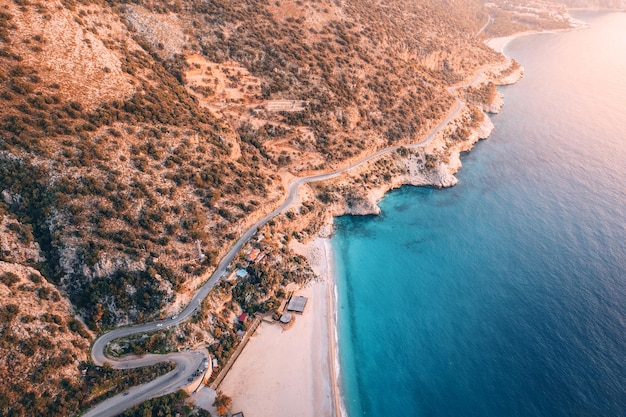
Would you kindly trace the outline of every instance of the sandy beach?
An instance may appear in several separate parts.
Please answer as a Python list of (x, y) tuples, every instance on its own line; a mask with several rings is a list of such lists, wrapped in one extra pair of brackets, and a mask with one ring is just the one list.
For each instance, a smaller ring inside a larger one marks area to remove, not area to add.
[(513, 40), (519, 37), (536, 34), (543, 33), (553, 33), (550, 31), (527, 31), (525, 32), (520, 32), (509, 36), (503, 37), (492, 38), (486, 41), (486, 45), (488, 46), (497, 52), (501, 53), (506, 56), (504, 50), (509, 43)]
[(242, 412), (248, 417), (272, 417), (279, 416), (304, 417), (332, 417), (339, 406), (339, 401), (335, 362), (334, 315), (334, 283), (329, 239), (317, 239), (306, 245), (294, 242), (291, 248), (307, 257), (319, 278), (294, 293), (309, 298), (303, 315), (295, 315), (295, 324), (285, 331), (279, 324), (263, 322), (259, 327), (219, 388), (233, 399), (232, 412)]
[(507, 37), (502, 37), (492, 38), (490, 39), (485, 42), (487, 46), (488, 46), (497, 52), (503, 53), (504, 55), (504, 49), (507, 44), (513, 39), (514, 39), (514, 36), (509, 36)]

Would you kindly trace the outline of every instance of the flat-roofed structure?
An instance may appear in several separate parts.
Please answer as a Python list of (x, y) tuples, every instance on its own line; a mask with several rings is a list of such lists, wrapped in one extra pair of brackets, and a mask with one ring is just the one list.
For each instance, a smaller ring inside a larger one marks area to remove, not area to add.
[(289, 311), (302, 314), (305, 308), (305, 307), (308, 300), (306, 297), (300, 296), (293, 296), (290, 300), (287, 306), (287, 311)]

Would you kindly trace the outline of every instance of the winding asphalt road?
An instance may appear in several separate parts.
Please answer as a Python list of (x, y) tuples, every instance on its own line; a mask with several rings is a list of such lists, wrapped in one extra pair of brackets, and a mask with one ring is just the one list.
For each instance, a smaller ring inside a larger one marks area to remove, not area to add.
[[(120, 414), (125, 410), (152, 398), (174, 392), (189, 384), (188, 380), (196, 370), (201, 369), (203, 360), (209, 360), (205, 351), (185, 351), (162, 355), (148, 354), (140, 357), (132, 356), (116, 359), (106, 356), (106, 346), (115, 339), (158, 330), (179, 325), (189, 318), (215, 285), (226, 273), (227, 267), (253, 235), (272, 218), (283, 212), (296, 200), (299, 187), (304, 184), (326, 180), (337, 177), (388, 152), (394, 151), (400, 148), (421, 148), (431, 143), (436, 134), (448, 124), (464, 108), (464, 103), (457, 98), (455, 105), (446, 118), (436, 126), (424, 140), (416, 144), (391, 146), (380, 150), (338, 171), (294, 179), (289, 185), (287, 198), (280, 206), (257, 222), (241, 236), (222, 259), (217, 268), (208, 281), (199, 288), (191, 301), (183, 311), (169, 319), (113, 330), (97, 338), (92, 347), (92, 360), (98, 367), (108, 363), (115, 369), (127, 369), (141, 367), (167, 361), (175, 362), (176, 369), (148, 383), (134, 387), (124, 393), (110, 398), (85, 413), (84, 417), (112, 417)], [(459, 88), (474, 84), (482, 74), (480, 70), (470, 83), (448, 88), (450, 94)]]

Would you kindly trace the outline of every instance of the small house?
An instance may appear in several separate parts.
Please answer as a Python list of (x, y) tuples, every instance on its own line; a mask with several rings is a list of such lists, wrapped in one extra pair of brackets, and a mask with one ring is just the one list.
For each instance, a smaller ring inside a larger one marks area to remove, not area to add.
[(293, 296), (289, 301), (288, 305), (287, 306), (287, 311), (289, 311), (302, 314), (305, 308), (306, 304), (308, 300), (306, 297), (300, 296)]

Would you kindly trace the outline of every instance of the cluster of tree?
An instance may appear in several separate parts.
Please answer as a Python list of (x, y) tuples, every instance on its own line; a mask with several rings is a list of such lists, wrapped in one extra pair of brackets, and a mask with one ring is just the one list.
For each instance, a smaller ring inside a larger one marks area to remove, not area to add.
[(186, 404), (186, 399), (190, 396), (185, 392), (180, 390), (174, 393), (148, 400), (140, 405), (127, 410), (119, 417), (189, 417), (193, 416), (204, 417), (211, 417), (210, 413), (203, 409)]
[(208, 346), (208, 349), (211, 355), (217, 359), (220, 365), (225, 365), (234, 352), (239, 342), (236, 332), (235, 325), (218, 316), (214, 316), (212, 325), (213, 327), (212, 332), (215, 342)]
[(139, 355), (147, 353), (166, 353), (172, 351), (172, 343), (170, 339), (170, 333), (156, 332), (146, 337), (142, 335), (135, 335), (129, 338), (116, 340), (114, 343), (120, 346), (120, 350), (116, 350), (113, 354), (117, 356), (121, 356), (130, 353)]
[[(4, 324), (8, 324), (12, 322), (17, 316), (19, 312), (19, 307), (15, 304), (7, 304), (0, 307), (0, 323)], [(7, 279), (7, 281), (10, 282), (10, 278)]]
[[(21, 377), (4, 378), (0, 383), (0, 415), (11, 417), (44, 416), (57, 417), (64, 417), (77, 414), (81, 410), (85, 410), (113, 395), (118, 394), (132, 386), (147, 382), (174, 369), (174, 364), (164, 363), (149, 367), (129, 370), (114, 370), (107, 366), (99, 367), (89, 363), (81, 363), (79, 369), (83, 372), (83, 376), (78, 379), (72, 379), (57, 375), (59, 370), (66, 366), (74, 360), (69, 352), (61, 352), (39, 363), (32, 373), (25, 378)], [(44, 344), (35, 348), (52, 350), (53, 341), (37, 341)], [(5, 341), (4, 335), (0, 340)], [(15, 360), (8, 357), (9, 361)]]
[(213, 404), (216, 408), (216, 413), (217, 411), (218, 416), (227, 416), (231, 408), (232, 403), (232, 399), (221, 391), (217, 391), (217, 395)]
[(171, 371), (175, 368), (175, 364), (166, 362), (152, 366), (129, 370), (115, 370), (106, 364), (103, 366), (96, 366), (90, 363), (85, 363), (80, 366), (81, 370), (84, 370), (85, 374), (79, 385), (75, 387), (76, 391), (75, 394), (82, 400), (78, 409), (85, 410), (101, 402), (110, 397), (118, 394), (132, 387), (152, 380)]
[(86, 313), (85, 318), (87, 323), (90, 327), (98, 329), (102, 325), (111, 326), (119, 321), (114, 312), (104, 307), (103, 300), (110, 300), (120, 311), (131, 311), (128, 316), (134, 321), (141, 321), (146, 315), (150, 316), (161, 309), (167, 300), (165, 292), (147, 270), (131, 271), (119, 269), (112, 276), (102, 277), (92, 279), (76, 274), (70, 278), (68, 286), (70, 298), (74, 305)]
[(0, 273), (0, 282), (9, 287), (18, 282), (20, 282), (20, 280), (19, 276), (14, 273), (10, 272)]
[(468, 86), (465, 90), (465, 101), (468, 103), (484, 104), (488, 104), (492, 103), (496, 96), (498, 91), (496, 85), (492, 82), (487, 82), (489, 83), (484, 83), (477, 86)]

